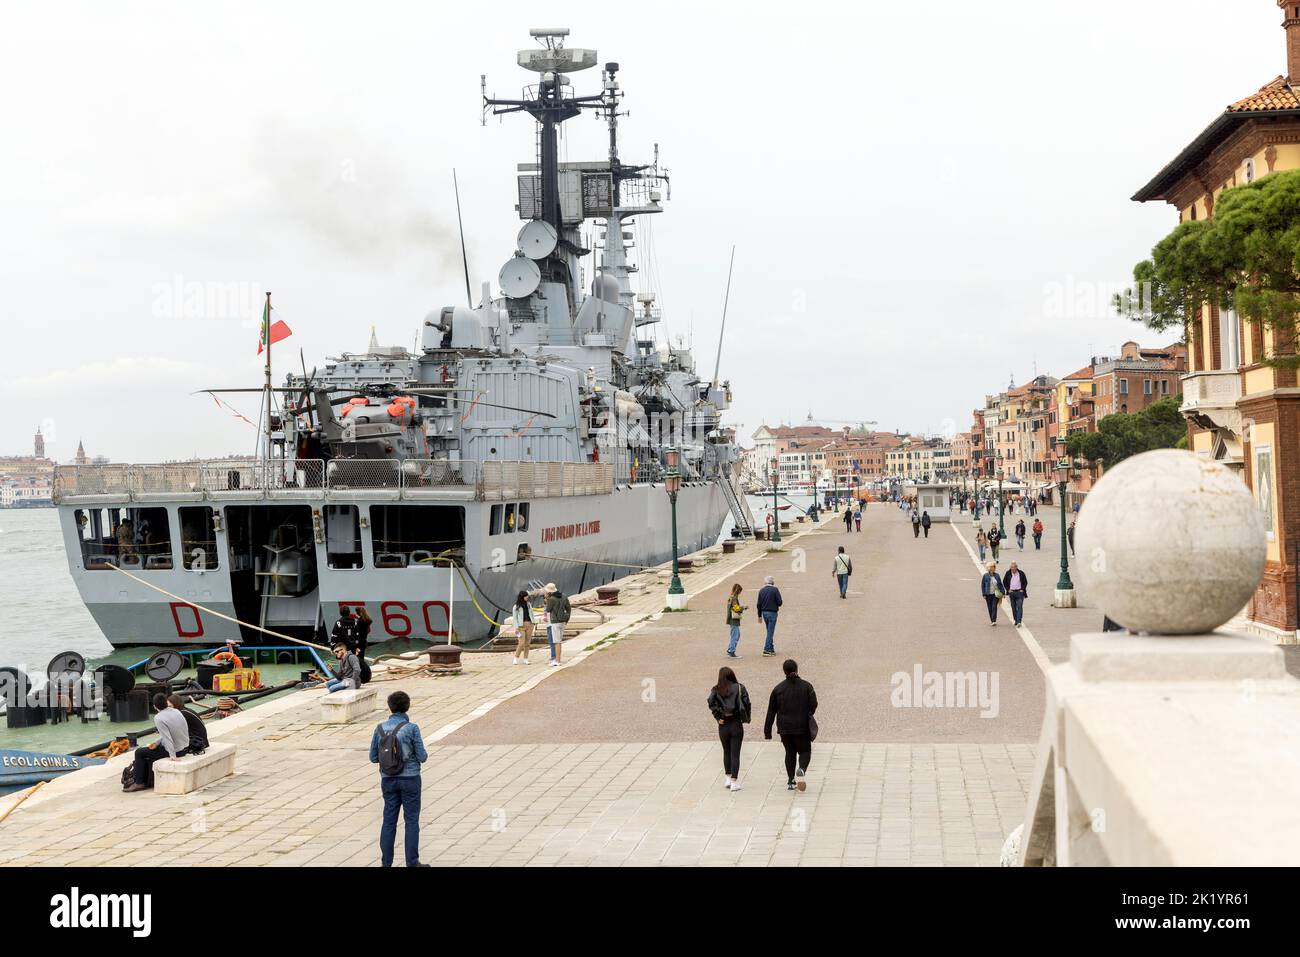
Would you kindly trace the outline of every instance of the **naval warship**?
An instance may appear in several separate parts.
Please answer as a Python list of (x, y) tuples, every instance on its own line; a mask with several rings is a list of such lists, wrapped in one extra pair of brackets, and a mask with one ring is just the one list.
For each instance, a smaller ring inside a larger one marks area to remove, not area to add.
[[(536, 157), (518, 168), (517, 201), (522, 227), (495, 284), (483, 283), (476, 306), (447, 306), (425, 317), (416, 349), (370, 346), (272, 385), (269, 293), (264, 319), (266, 378), (263, 391), (260, 452), (246, 460), (59, 466), (54, 488), (71, 574), (89, 611), (113, 646), (273, 643), (281, 636), (318, 638), (347, 607), (365, 606), (373, 621), (371, 640), (475, 641), (492, 636), (519, 591), (552, 582), (571, 595), (669, 560), (676, 543), (683, 553), (712, 545), (729, 524), (733, 534), (752, 534), (752, 517), (736, 486), (736, 436), (720, 421), (731, 400), (730, 382), (700, 376), (690, 349), (659, 342), (653, 331), (662, 318), (652, 291), (634, 289), (635, 224), (663, 212), (671, 181), (659, 162), (623, 163), (618, 150), (621, 93), (618, 63), (603, 63), (597, 92), (577, 96), (572, 77), (598, 65), (596, 51), (567, 46), (568, 29), (538, 29), (516, 62), (533, 75), (517, 99), (490, 97), (483, 78), (483, 116), (527, 113), (537, 123)], [(557, 145), (561, 123), (594, 112), (608, 128), (608, 155), (591, 162), (560, 162)], [(670, 474), (681, 483), (673, 503), (664, 487)], [(675, 503), (677, 543), (670, 518)]]

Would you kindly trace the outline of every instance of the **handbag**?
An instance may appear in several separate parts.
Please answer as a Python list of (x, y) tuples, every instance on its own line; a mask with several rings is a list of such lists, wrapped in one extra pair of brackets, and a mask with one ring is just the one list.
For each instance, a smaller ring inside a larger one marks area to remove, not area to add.
[(815, 741), (819, 732), (819, 728), (814, 716), (809, 715), (808, 720), (809, 737), (811, 741)]

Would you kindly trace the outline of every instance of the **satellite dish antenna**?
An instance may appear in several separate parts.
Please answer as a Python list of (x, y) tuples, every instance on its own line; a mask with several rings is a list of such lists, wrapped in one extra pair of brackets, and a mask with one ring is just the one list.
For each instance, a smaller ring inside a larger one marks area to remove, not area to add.
[(523, 226), (518, 235), (518, 247), (529, 260), (538, 260), (546, 258), (555, 250), (558, 242), (558, 236), (554, 227), (549, 223), (543, 220), (531, 220)]
[(47, 667), (47, 675), (52, 682), (61, 677), (73, 679), (79, 679), (85, 672), (85, 659), (81, 654), (71, 651), (58, 654), (52, 659)]
[(180, 653), (174, 650), (164, 650), (157, 653), (149, 659), (145, 666), (145, 673), (156, 682), (165, 684), (177, 676), (184, 667), (184, 658)]
[(536, 263), (522, 255), (517, 255), (507, 262), (502, 268), (499, 274), (499, 284), (504, 294), (509, 298), (519, 299), (529, 297), (540, 286), (541, 272)]

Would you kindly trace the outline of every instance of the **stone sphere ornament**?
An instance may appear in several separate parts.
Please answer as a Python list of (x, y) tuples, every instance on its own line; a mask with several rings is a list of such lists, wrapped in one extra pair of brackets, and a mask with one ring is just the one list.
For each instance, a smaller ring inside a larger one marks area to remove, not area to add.
[(1113, 620), (1132, 631), (1169, 635), (1210, 633), (1245, 607), (1260, 582), (1266, 558), (1267, 534), (1263, 512), (1239, 476), (1223, 465), (1180, 450), (1156, 450), (1131, 457), (1105, 473), (1080, 508), (1075, 531), (1075, 571), (1087, 595)]

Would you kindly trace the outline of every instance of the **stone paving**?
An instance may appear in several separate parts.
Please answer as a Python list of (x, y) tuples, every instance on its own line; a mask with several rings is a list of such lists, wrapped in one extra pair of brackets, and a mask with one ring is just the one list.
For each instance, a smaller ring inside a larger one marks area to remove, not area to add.
[[(769, 553), (713, 588), (692, 597), (689, 611), (664, 615), (525, 696), (515, 698), (446, 739), (455, 744), (542, 743), (557, 741), (716, 741), (717, 731), (704, 703), (722, 665), (731, 665), (750, 693), (756, 714), (748, 738), (759, 739), (769, 691), (782, 678), (783, 659), (793, 656), (818, 691), (821, 741), (865, 743), (1037, 742), (1044, 706), (1042, 669), (1009, 622), (991, 629), (978, 588), (979, 572), (951, 528), (936, 524), (928, 538), (914, 539), (909, 523), (898, 509), (876, 503), (866, 509), (862, 532), (846, 533), (836, 518), (777, 554)], [(918, 666), (925, 673), (984, 675), (997, 678), (997, 707), (898, 707), (893, 699), (895, 675), (913, 676)], [(765, 575), (775, 577), (785, 602), (778, 619), (775, 658), (762, 658), (763, 631), (753, 608)], [(726, 658), (725, 598), (733, 581), (742, 583), (746, 612), (737, 662)], [(831, 572), (833, 555), (842, 544), (855, 561), (848, 599), (840, 600)]]
[[(852, 689), (839, 705), (834, 650), (809, 642), (798, 651), (822, 676), (832, 707), (815, 750), (806, 793), (786, 791), (780, 744), (761, 741), (761, 724), (751, 725), (744, 752), (743, 791), (724, 792), (716, 739), (698, 715), (717, 657), (658, 683), (662, 692), (689, 702), (691, 716), (672, 740), (643, 737), (645, 722), (624, 725), (621, 740), (585, 735), (599, 702), (571, 694), (570, 681), (586, 672), (599, 684), (622, 649), (642, 648), (666, 662), (683, 651), (685, 639), (716, 647), (721, 628), (686, 639), (672, 630), (718, 618), (711, 593), (734, 577), (761, 576), (763, 563), (791, 561), (754, 545), (689, 575), (686, 585), (702, 612), (657, 616), (662, 586), (609, 612), (609, 621), (567, 646), (565, 668), (512, 667), (509, 655), (465, 655), (466, 673), (458, 677), (407, 677), (379, 687), (407, 689), (431, 754), (423, 775), (422, 858), (439, 865), (737, 865), (996, 864), (1005, 835), (1021, 822), (1034, 755), (1027, 723), (1042, 694), (1009, 709), (1020, 717), (1002, 725), (947, 711), (948, 719), (975, 723), (938, 744), (866, 739), (854, 714)], [(376, 768), (366, 758), (373, 721), (338, 727), (316, 723), (317, 692), (303, 692), (213, 726), (213, 739), (240, 745), (237, 774), (184, 798), (122, 793), (116, 782), (124, 759), (49, 784), (0, 824), (0, 864), (323, 866), (376, 864), (380, 806)], [(855, 579), (856, 619), (864, 629), (891, 613), (886, 597), (906, 587), (888, 580), (899, 549), (899, 517), (880, 508), (865, 525)], [(561, 734), (529, 742), (504, 732), (479, 743), (476, 727), (535, 698), (558, 704)], [(1004, 655), (1011, 671), (1028, 675), (1029, 654), (1008, 629), (985, 651)], [(950, 530), (925, 560), (958, 567), (961, 547)], [(788, 541), (813, 556), (835, 536), (826, 528)], [(878, 651), (854, 659), (864, 674), (893, 664), (889, 651)], [(931, 621), (953, 602), (932, 599), (910, 615), (917, 622)], [(792, 647), (800, 624), (792, 614), (778, 648)], [(956, 648), (993, 630), (947, 639)], [(870, 646), (847, 630), (838, 640)], [(920, 629), (932, 640), (941, 629)]]

